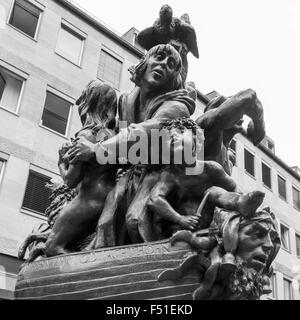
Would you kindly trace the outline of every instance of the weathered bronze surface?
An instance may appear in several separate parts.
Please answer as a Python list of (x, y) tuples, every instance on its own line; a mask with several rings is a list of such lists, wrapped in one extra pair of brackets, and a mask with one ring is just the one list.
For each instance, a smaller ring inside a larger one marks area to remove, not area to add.
[[(42, 225), (26, 238), (19, 251), (20, 259), (28, 252), (27, 259), (19, 272), (15, 295), (17, 299), (257, 299), (262, 295), (270, 292), (271, 265), (280, 247), (275, 218), (268, 208), (262, 208), (264, 193), (255, 190), (247, 194), (241, 194), (231, 176), (234, 156), (228, 147), (235, 134), (243, 131), (255, 146), (265, 137), (263, 108), (254, 91), (249, 88), (228, 98), (221, 96), (209, 102), (201, 116), (195, 122), (190, 118), (195, 109), (196, 91), (193, 85), (185, 83), (188, 70), (187, 53), (199, 56), (195, 31), (186, 13), (179, 19), (173, 16), (172, 9), (166, 5), (161, 8), (159, 16), (152, 27), (144, 29), (138, 36), (139, 43), (148, 51), (137, 66), (130, 68), (131, 79), (136, 85), (132, 92), (122, 94), (118, 100), (114, 89), (95, 80), (89, 83), (77, 102), (82, 128), (72, 139), (60, 148), (58, 164), (63, 182), (52, 186), (51, 204), (47, 211), (48, 223)], [(244, 114), (251, 119), (246, 131), (242, 125)], [(160, 134), (158, 141), (153, 133)], [(186, 149), (191, 153), (186, 158)]]

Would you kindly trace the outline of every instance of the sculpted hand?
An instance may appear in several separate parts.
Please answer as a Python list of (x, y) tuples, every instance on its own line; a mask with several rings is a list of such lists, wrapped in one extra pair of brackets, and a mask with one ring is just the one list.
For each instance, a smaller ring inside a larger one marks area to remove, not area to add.
[(199, 223), (200, 217), (198, 216), (193, 215), (191, 216), (181, 216), (179, 223), (179, 225), (183, 227), (185, 229), (192, 230), (196, 229)]
[(84, 137), (80, 137), (72, 148), (69, 149), (68, 154), (68, 158), (70, 163), (73, 164), (78, 161), (82, 161), (87, 162), (91, 160), (95, 155), (95, 148), (96, 144), (94, 144), (89, 141), (85, 138)]
[(58, 152), (59, 156), (59, 163), (63, 162), (67, 160), (68, 160), (65, 156), (67, 152), (73, 145), (69, 140), (68, 142), (61, 144), (63, 145), (59, 148)]

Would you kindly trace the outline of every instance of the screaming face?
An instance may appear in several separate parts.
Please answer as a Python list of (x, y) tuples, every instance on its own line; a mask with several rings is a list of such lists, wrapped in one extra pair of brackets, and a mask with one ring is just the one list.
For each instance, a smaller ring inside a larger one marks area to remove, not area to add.
[(237, 252), (237, 256), (241, 258), (247, 266), (247, 267), (256, 271), (257, 272), (262, 271), (266, 266), (269, 257), (271, 253), (274, 248), (274, 243), (277, 233), (272, 224), (266, 221), (254, 221), (241, 228), (239, 232), (239, 246)]

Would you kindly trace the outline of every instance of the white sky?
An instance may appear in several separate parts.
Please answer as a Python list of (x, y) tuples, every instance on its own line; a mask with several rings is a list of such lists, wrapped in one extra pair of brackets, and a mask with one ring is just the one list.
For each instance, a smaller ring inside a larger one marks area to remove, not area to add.
[(180, 0), (147, 0), (113, 0), (109, 1), (87, 0), (75, 0), (78, 4), (110, 26), (120, 34), (123, 34), (133, 26), (139, 30), (152, 25), (162, 5), (169, 4), (173, 9), (174, 16), (179, 17), (184, 13), (188, 13), (192, 24), (196, 30), (200, 57), (199, 61), (189, 54), (189, 73), (188, 80), (194, 81), (201, 92), (206, 93), (215, 90), (224, 95), (231, 95), (243, 89), (251, 88), (255, 90), (264, 107), (267, 133), (275, 142), (275, 153), (290, 166), (296, 165), (300, 166), (300, 146), (298, 140), (300, 136), (300, 104), (298, 96), (300, 89), (300, 0)]

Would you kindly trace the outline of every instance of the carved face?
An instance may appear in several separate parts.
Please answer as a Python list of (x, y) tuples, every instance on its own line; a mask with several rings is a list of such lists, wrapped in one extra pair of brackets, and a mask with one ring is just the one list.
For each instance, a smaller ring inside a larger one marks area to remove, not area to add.
[(143, 76), (142, 82), (147, 85), (154, 89), (157, 88), (166, 88), (171, 89), (173, 83), (175, 78), (178, 74), (181, 67), (181, 64), (179, 55), (166, 49), (167, 48), (163, 47), (158, 50), (152, 53), (149, 57), (147, 62), (147, 66)]
[(195, 137), (193, 134), (192, 130), (187, 129), (183, 130), (183, 131), (177, 128), (173, 128), (169, 131), (170, 137), (170, 142), (169, 140), (170, 146), (171, 162), (175, 161), (176, 164), (186, 164), (186, 162), (190, 164), (194, 162), (195, 160), (194, 150), (195, 148)]
[(236, 255), (244, 261), (248, 268), (253, 269), (258, 272), (262, 270), (266, 265), (266, 263), (271, 252), (274, 247), (274, 239), (277, 233), (274, 229), (271, 223), (265, 222), (259, 222), (255, 221), (243, 227), (239, 232), (239, 246)]

